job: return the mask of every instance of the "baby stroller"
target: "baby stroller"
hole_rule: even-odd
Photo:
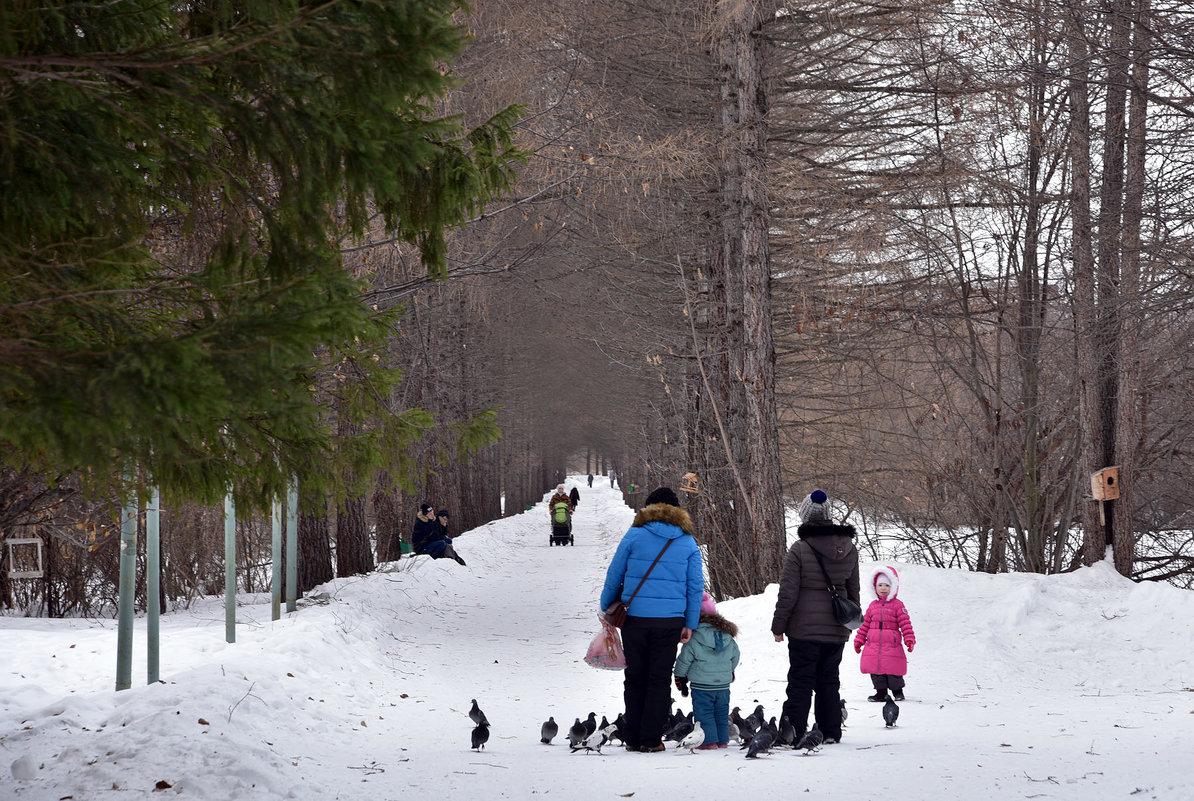
[[[560,545],[573,545],[572,524],[572,512],[569,504],[563,501],[559,501],[554,504],[551,517],[551,533],[549,537],[549,546]]]

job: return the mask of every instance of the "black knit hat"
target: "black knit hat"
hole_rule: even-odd
[[[423,503],[420,507],[420,512],[424,515],[428,515],[432,512],[434,507],[427,503]]]
[[[646,499],[644,505],[649,505],[661,503],[667,504],[678,507],[680,506],[679,500],[675,492],[671,489],[667,487],[659,487],[650,493]]]
[[[449,517],[449,509],[441,509],[436,513],[436,517]]]

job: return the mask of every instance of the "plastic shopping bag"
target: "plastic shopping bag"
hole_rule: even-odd
[[[626,663],[619,630],[606,621],[603,617],[599,617],[601,624],[601,629],[591,642],[584,660],[588,664],[596,668],[610,670],[621,670],[626,667]]]

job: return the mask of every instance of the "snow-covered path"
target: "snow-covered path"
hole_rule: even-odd
[[[591,711],[614,718],[620,709],[621,674],[590,669],[581,660],[596,627],[596,603],[608,558],[634,516],[602,477],[591,491],[575,477],[581,492],[572,547],[549,547],[546,505],[465,533],[457,542],[468,567],[447,560],[405,559],[369,576],[334,581],[310,596],[296,613],[271,622],[268,597],[241,597],[237,643],[226,645],[219,598],[163,618],[162,684],[113,693],[116,638],[114,621],[0,619],[0,800],[41,801],[164,797],[317,801],[336,799],[524,799],[554,795],[577,801],[747,793],[773,796],[807,792],[849,799],[1047,798],[1052,799],[1158,798],[1184,801],[1194,795],[1189,759],[1194,746],[1194,594],[1159,585],[1132,585],[1102,565],[1061,576],[985,575],[897,564],[920,645],[910,659],[908,698],[896,729],[885,729],[852,649],[844,656],[841,679],[851,714],[843,741],[808,757],[788,750],[750,761],[737,750],[643,755],[612,748],[601,756],[570,753],[561,737],[550,747],[538,743],[540,723],[552,714],[562,729]],[[762,595],[722,602],[721,613],[740,625],[742,658],[732,704],[778,713],[786,678],[786,650],[768,632],[775,587]],[[493,725],[485,751],[470,749],[467,710],[475,697]],[[144,621],[138,621],[136,666],[144,665]]]

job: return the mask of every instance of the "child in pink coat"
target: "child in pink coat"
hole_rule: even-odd
[[[905,645],[909,653],[913,651],[916,639],[906,607],[897,597],[899,588],[899,575],[893,567],[886,566],[874,572],[871,583],[877,597],[869,606],[854,639],[854,649],[861,654],[861,672],[870,674],[876,693],[867,699],[873,702],[884,702],[891,690],[895,701],[904,701],[905,676],[907,669],[907,659],[903,649]]]

